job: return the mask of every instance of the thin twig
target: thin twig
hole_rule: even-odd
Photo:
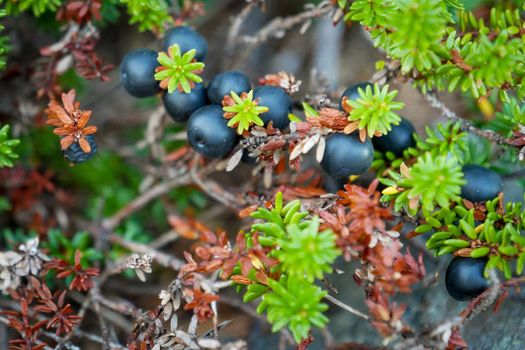
[[[363,313],[344,303],[328,294],[324,297],[324,298],[343,309],[349,312],[366,320],[369,320],[369,316]]]
[[[450,120],[454,122],[460,122],[462,129],[489,140],[492,142],[502,145],[508,145],[508,140],[504,137],[491,130],[483,130],[476,127],[469,121],[460,117],[454,112],[447,107],[437,96],[434,92],[430,92],[422,95],[425,99],[430,105],[432,107],[440,111],[443,116]]]

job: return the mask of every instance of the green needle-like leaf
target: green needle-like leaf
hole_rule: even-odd
[[[225,118],[229,119],[228,126],[236,129],[238,134],[242,134],[244,131],[249,129],[251,125],[263,126],[264,122],[259,115],[268,111],[270,108],[263,106],[258,106],[257,101],[253,100],[253,89],[249,93],[241,93],[241,97],[233,91],[231,91],[231,98],[223,108]]]
[[[404,108],[404,103],[392,101],[397,95],[397,91],[388,92],[389,85],[385,85],[382,90],[376,82],[373,89],[368,85],[365,90],[359,88],[360,99],[352,100],[346,100],[346,103],[352,108],[349,117],[349,121],[359,121],[358,129],[366,129],[369,137],[373,137],[375,134],[379,133],[383,135],[388,133],[391,129],[393,125],[398,125],[401,120],[400,116],[392,111]]]
[[[168,53],[164,52],[160,52],[157,59],[160,65],[156,70],[155,79],[161,81],[160,85],[162,89],[167,89],[170,94],[178,88],[186,93],[190,93],[195,83],[201,83],[202,79],[198,74],[204,69],[204,63],[200,62],[195,62],[194,57],[196,52],[195,48],[182,54],[180,48],[176,43],[168,49]]]

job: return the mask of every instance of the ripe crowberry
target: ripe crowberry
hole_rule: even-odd
[[[249,151],[246,149],[244,149],[241,160],[244,163],[248,164],[252,164],[252,165],[257,163],[257,157],[254,157],[250,156],[250,151]]]
[[[223,116],[223,111],[221,106],[217,105],[208,105],[198,109],[189,117],[187,128],[187,134],[188,140],[192,148],[198,152],[208,157],[215,158],[219,158],[224,156],[230,152],[236,144],[237,138],[235,130],[227,126],[227,121]]]
[[[251,88],[250,82],[247,76],[243,73],[239,71],[229,71],[216,75],[210,82],[208,88],[208,97],[211,103],[220,105],[225,95],[231,95],[231,91],[234,91],[237,95],[241,95],[242,92],[249,92]]]
[[[358,90],[360,88],[364,90],[366,90],[366,86],[370,86],[373,88],[372,84],[368,82],[362,82],[350,86],[344,91],[341,97],[340,102],[340,109],[343,110],[342,101],[343,103],[343,98],[346,97],[350,100],[354,100],[360,97]]]
[[[69,161],[73,163],[81,163],[86,161],[92,158],[96,154],[97,150],[97,145],[95,139],[93,135],[86,135],[85,138],[91,147],[91,151],[89,153],[85,153],[81,148],[77,142],[72,143],[68,148],[63,151],[64,157]]]
[[[207,104],[207,99],[206,90],[203,85],[199,83],[192,89],[190,93],[186,93],[176,90],[172,93],[164,92],[162,98],[166,111],[175,122],[186,122],[194,111]]]
[[[416,143],[413,134],[415,133],[415,129],[413,125],[406,119],[402,118],[401,122],[396,126],[392,126],[392,130],[385,135],[378,137],[374,137],[372,140],[374,148],[379,151],[385,153],[389,151],[393,153],[397,156],[402,156],[404,150],[410,147],[414,147]]]
[[[472,299],[480,294],[489,287],[488,281],[484,277],[483,275],[486,263],[486,260],[482,259],[465,258],[461,257],[455,257],[450,263],[447,269],[445,277],[445,282],[448,293],[455,299],[461,301]]]
[[[265,106],[269,108],[269,111],[261,114],[260,117],[264,121],[265,125],[272,121],[275,128],[284,129],[288,127],[290,122],[288,115],[290,111],[292,102],[290,97],[282,88],[273,86],[263,86],[255,88],[254,92],[254,99],[258,99],[258,104],[261,106]]]
[[[327,174],[337,179],[344,179],[351,175],[358,175],[367,171],[371,165],[373,158],[373,147],[371,142],[368,138],[365,142],[360,142],[358,133],[347,134],[339,133],[333,133],[326,138],[326,147],[321,165]]]
[[[203,62],[206,57],[208,49],[208,44],[205,38],[197,32],[191,28],[187,26],[180,26],[171,29],[166,33],[163,44],[163,51],[167,52],[169,47],[175,44],[179,45],[181,52],[184,53],[193,49],[197,50],[196,51],[195,58],[198,61]]]
[[[462,169],[466,183],[461,189],[461,196],[466,199],[472,202],[481,202],[493,199],[501,192],[503,186],[501,177],[497,172],[478,165],[466,165]]]
[[[121,82],[128,93],[135,97],[146,97],[155,95],[160,89],[158,82],[154,77],[156,67],[160,65],[157,60],[157,54],[155,51],[147,49],[140,49],[129,53],[124,57],[120,67],[120,76]]]

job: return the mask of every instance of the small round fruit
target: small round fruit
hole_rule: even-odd
[[[236,144],[237,138],[235,130],[227,126],[227,121],[223,116],[223,111],[221,106],[217,105],[208,105],[198,109],[189,117],[187,128],[187,135],[189,143],[193,149],[207,157],[214,158],[219,158],[224,156],[230,152]]]
[[[254,89],[254,99],[258,99],[258,104],[261,106],[265,106],[269,108],[269,111],[261,114],[260,117],[264,121],[265,125],[272,121],[275,128],[284,129],[288,127],[290,122],[288,115],[290,111],[292,102],[290,97],[282,88],[273,86],[261,86]]]
[[[487,168],[477,165],[466,165],[462,169],[466,183],[461,189],[461,196],[466,199],[472,202],[481,202],[493,199],[503,190],[502,177],[496,172]]]
[[[325,172],[329,175],[337,179],[344,179],[351,175],[358,175],[367,171],[372,163],[374,150],[371,141],[367,138],[365,142],[361,142],[357,133],[353,133],[348,135],[343,133],[333,133],[326,138],[326,145],[323,158],[321,165]]]
[[[243,92],[249,92],[251,88],[250,82],[248,77],[243,73],[239,71],[229,71],[216,75],[210,82],[208,88],[208,97],[211,103],[221,105],[223,99],[225,95],[230,95],[232,90],[239,95]]]
[[[374,137],[372,140],[374,148],[379,151],[385,153],[389,151],[393,153],[397,156],[402,156],[404,150],[410,147],[414,147],[416,144],[415,140],[413,136],[416,131],[413,125],[406,119],[402,118],[400,123],[396,126],[392,126],[392,129],[387,134],[380,137]]]
[[[208,50],[208,44],[205,38],[197,32],[191,28],[187,26],[180,26],[171,29],[166,33],[163,44],[163,51],[167,51],[169,47],[175,44],[179,45],[182,54],[193,49],[196,49],[195,60],[202,62],[205,60]]]
[[[192,89],[190,93],[186,93],[182,92],[177,89],[172,93],[164,92],[162,98],[166,111],[175,122],[186,122],[194,111],[207,104],[207,99],[206,90],[203,84],[199,83]]]
[[[344,186],[347,182],[347,179],[336,179],[333,177],[325,174],[323,184],[323,188],[327,193],[331,193],[335,194],[339,191],[344,190]]]
[[[450,263],[447,269],[445,277],[445,282],[448,293],[455,299],[461,301],[469,300],[479,295],[489,287],[488,281],[484,277],[483,275],[486,263],[486,259],[478,259],[459,257],[455,257]]]
[[[340,100],[340,109],[343,110],[343,106],[342,105],[343,101],[343,97],[346,97],[351,100],[354,100],[360,97],[360,95],[358,91],[359,88],[363,89],[363,91],[365,91],[367,86],[369,86],[373,88],[373,84],[372,84],[368,82],[361,82],[356,84],[355,84],[348,87],[343,93]]]
[[[157,54],[155,51],[148,49],[139,49],[129,53],[124,57],[120,66],[120,76],[121,82],[128,93],[135,97],[147,97],[155,95],[160,89],[158,81],[155,80],[154,76],[156,67],[160,65],[157,60]]]
[[[257,157],[254,157],[250,156],[250,151],[249,151],[246,149],[244,149],[241,159],[241,162],[248,164],[252,164],[252,165],[257,163]]]
[[[85,138],[90,146],[91,148],[90,153],[85,153],[81,148],[77,142],[75,142],[69,146],[66,150],[63,151],[64,157],[69,161],[73,163],[81,163],[86,161],[92,158],[96,154],[97,150],[97,145],[95,139],[93,135],[86,135]]]

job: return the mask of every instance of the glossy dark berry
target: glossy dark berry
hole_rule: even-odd
[[[250,82],[248,77],[243,73],[239,71],[229,71],[216,75],[210,82],[208,88],[208,95],[210,102],[216,104],[220,105],[225,95],[230,95],[231,91],[233,91],[239,95],[243,92],[249,92],[251,88]]]
[[[96,154],[97,150],[97,145],[95,139],[93,135],[86,135],[85,138],[91,147],[91,151],[89,153],[85,153],[80,147],[78,143],[76,142],[70,145],[67,149],[63,151],[64,157],[69,161],[73,163],[81,163],[86,161],[92,158]]]
[[[157,54],[155,51],[148,49],[141,49],[128,53],[123,59],[120,68],[120,76],[121,82],[128,93],[135,97],[146,97],[155,95],[156,93],[160,91],[159,82],[155,80],[154,76],[156,67],[160,65],[157,60]]]
[[[373,158],[373,147],[371,142],[368,138],[365,142],[361,142],[357,133],[348,134],[338,133],[333,133],[326,138],[326,147],[321,165],[327,174],[337,179],[344,179],[351,175],[358,175],[367,171],[371,165]]]
[[[467,165],[463,167],[464,180],[465,179],[467,183],[461,187],[461,196],[466,199],[472,202],[481,202],[493,199],[502,191],[503,185],[501,176],[496,172],[487,168],[477,165]]]
[[[175,122],[186,122],[194,111],[207,104],[207,99],[206,90],[202,84],[196,84],[189,94],[176,90],[170,94],[167,91],[163,93],[162,98],[166,111]]]
[[[445,282],[448,293],[455,299],[461,301],[469,300],[477,296],[487,289],[489,286],[487,279],[485,279],[483,275],[486,263],[486,260],[482,259],[465,258],[461,257],[455,257],[450,263],[447,269],[445,277]]]
[[[241,160],[243,163],[250,164],[256,164],[257,162],[257,157],[253,157],[249,155],[250,151],[249,152],[246,148],[243,152]]]
[[[208,44],[205,38],[197,32],[191,28],[187,26],[180,26],[171,29],[166,33],[163,44],[163,51],[167,51],[169,47],[175,44],[179,45],[182,54],[193,49],[196,49],[195,60],[202,62],[205,60],[208,50]]]
[[[261,119],[265,122],[265,125],[272,121],[275,128],[284,129],[288,127],[290,122],[288,115],[289,114],[292,102],[290,97],[282,88],[273,86],[263,86],[255,88],[254,92],[254,99],[258,99],[258,104],[261,106],[265,106],[269,108],[269,111],[260,115]]]
[[[360,88],[361,88],[366,91],[366,87],[369,86],[373,87],[373,84],[372,84],[368,82],[362,82],[355,84],[348,87],[343,93],[340,100],[340,107],[341,111],[343,109],[342,105],[343,97],[346,97],[351,100],[354,100],[360,97],[358,90]]]
[[[347,182],[346,179],[337,179],[331,176],[325,174],[323,184],[323,188],[326,192],[335,194],[339,191],[344,190],[344,186]]]
[[[373,145],[375,149],[381,152],[385,152],[389,151],[393,153],[397,156],[402,156],[404,150],[410,147],[414,147],[416,144],[413,134],[416,132],[414,126],[406,119],[402,118],[401,122],[396,126],[392,126],[392,129],[387,134],[380,137],[375,137],[372,139]]]
[[[215,158],[219,158],[224,156],[230,152],[237,142],[237,136],[235,130],[227,126],[227,121],[223,116],[223,111],[221,106],[217,105],[208,105],[198,109],[189,117],[187,128],[187,132],[188,140],[192,148],[198,152],[208,157]]]

